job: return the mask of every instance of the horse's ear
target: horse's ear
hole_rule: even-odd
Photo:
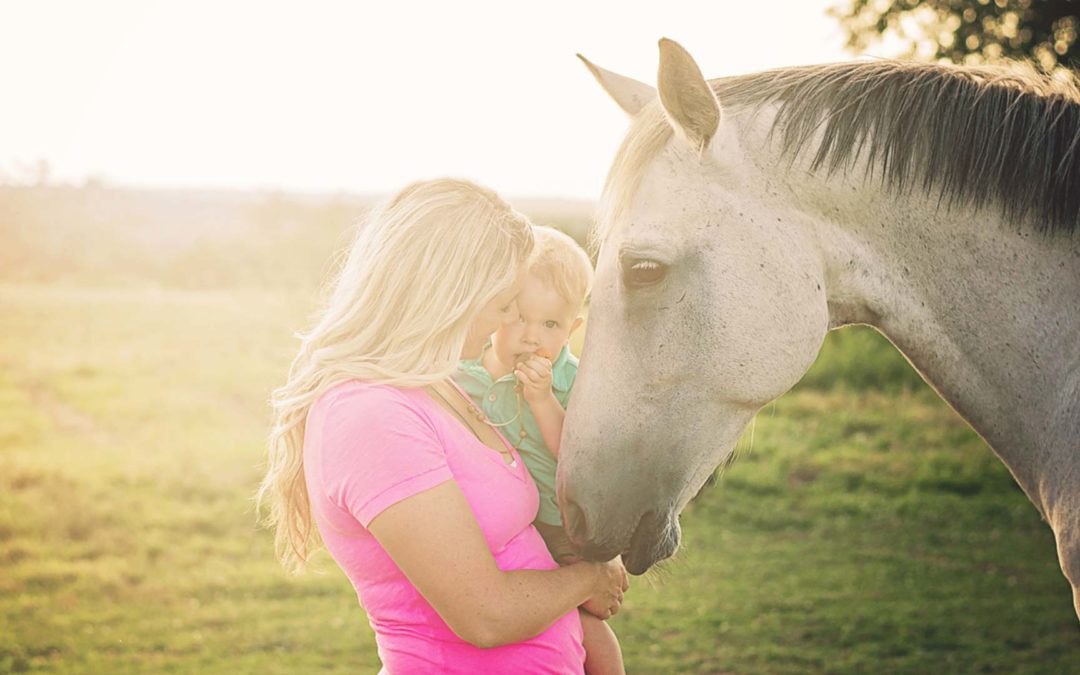
[[[721,116],[721,106],[712,89],[703,76],[695,61],[683,47],[674,41],[665,38],[660,40],[660,63],[658,77],[659,98],[668,118],[676,132],[695,148],[704,149],[717,131]]]
[[[577,57],[581,60],[604,89],[626,113],[632,116],[636,115],[647,103],[656,99],[657,93],[653,87],[628,77],[623,76],[596,66],[579,53]]]

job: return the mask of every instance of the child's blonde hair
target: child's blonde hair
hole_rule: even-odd
[[[557,292],[563,300],[579,309],[583,306],[593,282],[593,269],[590,259],[583,249],[573,238],[554,228],[547,226],[534,226],[533,231],[536,245],[528,265],[529,273],[535,276],[546,286]]]
[[[269,442],[268,470],[256,497],[258,506],[270,502],[265,521],[274,528],[278,555],[288,567],[301,568],[319,539],[312,520],[303,467],[303,443],[307,413],[316,400],[332,386],[354,379],[420,388],[448,376],[458,364],[471,324],[481,309],[515,281],[534,246],[531,223],[490,190],[462,180],[442,179],[411,184],[372,212],[357,233],[348,256],[314,328],[303,335],[285,385],[273,391],[272,402],[276,418]]]

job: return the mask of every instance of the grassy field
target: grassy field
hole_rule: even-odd
[[[316,305],[314,290],[371,200],[347,195],[322,196],[0,186],[0,672],[373,672],[379,667],[373,638],[346,578],[324,554],[303,577],[289,577],[273,560],[269,533],[256,529],[251,497],[261,475],[270,390],[281,382],[296,345],[292,336]],[[832,333],[816,365],[795,390],[762,412],[739,450],[740,460],[683,514],[685,545],[678,558],[637,581],[615,624],[631,673],[976,672],[1080,672],[1080,636],[1049,531],[986,446],[925,386],[889,344],[869,330]],[[536,220],[582,234],[591,205],[540,201],[518,204]]]
[[[250,498],[260,476],[270,388],[280,383],[295,345],[291,336],[314,306],[312,293],[300,291],[98,289],[9,282],[0,292],[0,672],[216,672],[243,673],[376,672],[374,640],[347,580],[325,555],[305,576],[289,577],[274,563],[269,533],[255,529]],[[733,468],[693,503],[683,517],[685,547],[676,560],[636,581],[615,626],[631,673],[982,672],[1068,673],[1080,670],[1080,634],[1065,581],[1058,570],[1051,533],[986,446],[912,374],[904,361],[875,333],[853,329],[833,334],[816,366],[796,390],[762,411]]]

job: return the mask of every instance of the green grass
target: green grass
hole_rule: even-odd
[[[375,672],[375,641],[345,577],[324,554],[304,577],[288,577],[273,560],[269,533],[255,529],[250,497],[260,477],[270,389],[280,383],[295,346],[291,336],[316,304],[308,292],[96,290],[27,285],[0,286],[0,626],[0,672]],[[883,339],[864,329],[832,334],[816,366],[797,389],[761,412],[733,467],[689,507],[683,518],[685,544],[678,558],[635,582],[623,611],[613,622],[633,673],[972,672],[1074,672],[1080,660],[1080,633],[1049,530],[986,446],[925,386]]]

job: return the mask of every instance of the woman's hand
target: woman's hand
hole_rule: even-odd
[[[586,562],[577,564],[597,565],[597,578],[592,596],[581,607],[598,618],[605,620],[610,618],[619,612],[624,598],[624,593],[629,587],[629,579],[621,558],[617,557],[605,563]]]

